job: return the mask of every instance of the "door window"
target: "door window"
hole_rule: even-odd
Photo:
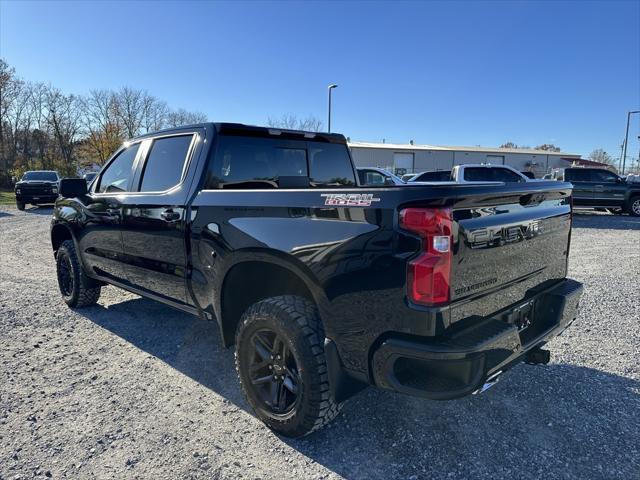
[[[129,185],[132,175],[132,168],[140,143],[134,145],[129,147],[121,152],[108,166],[102,174],[98,185],[95,192],[101,193],[122,192],[128,191]]]
[[[564,180],[570,182],[587,182],[591,181],[591,177],[590,170],[582,169],[567,169],[565,171]]]
[[[140,191],[147,192],[160,192],[165,191],[179,184],[182,178],[182,174],[185,163],[193,137],[193,135],[183,135],[154,139],[143,170]]]
[[[592,177],[594,182],[611,183],[615,183],[619,177],[613,173],[609,171],[605,170],[592,170]]]

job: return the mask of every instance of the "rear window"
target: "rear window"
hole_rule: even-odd
[[[464,180],[469,181],[488,181],[512,183],[523,182],[524,180],[521,176],[507,169],[501,168],[470,167],[464,169]]]
[[[425,172],[415,177],[412,181],[426,182],[429,181],[451,181],[451,171],[432,171],[430,172]]]
[[[140,191],[147,192],[161,192],[169,189],[180,183],[184,166],[192,139],[194,135],[183,135],[160,138],[154,140],[147,158],[142,176]]]
[[[219,136],[215,157],[209,168],[205,189],[251,189],[300,187],[334,187],[355,185],[354,173],[345,145],[291,140],[276,140],[260,138],[233,136]]]

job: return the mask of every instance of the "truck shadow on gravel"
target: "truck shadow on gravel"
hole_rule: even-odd
[[[580,211],[574,211],[573,222],[573,228],[607,229],[624,230],[640,230],[640,217],[635,217],[628,215],[618,215],[606,214],[584,210]]]
[[[30,206],[26,208],[25,207],[25,212],[29,214],[51,216],[53,212],[53,205],[38,205],[36,206]]]
[[[637,454],[640,443],[640,382],[587,367],[553,363],[545,367],[517,366],[506,374],[504,379],[486,393],[447,402],[437,402],[408,397],[369,388],[346,402],[341,415],[329,426],[303,439],[281,439],[287,444],[321,465],[346,478],[421,478],[446,476],[449,472],[453,478],[510,477],[522,475],[588,478],[631,478],[640,467]],[[138,298],[105,307],[99,305],[81,311],[88,319],[164,362],[245,410],[250,411],[240,392],[234,368],[233,350],[222,347],[216,324],[174,311],[153,301]]]

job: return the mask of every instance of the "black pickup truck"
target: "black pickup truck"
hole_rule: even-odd
[[[558,172],[561,180],[572,183],[574,189],[573,200],[575,207],[586,208],[605,208],[615,214],[627,213],[633,216],[640,216],[640,183],[628,183],[625,179],[610,171],[602,168],[594,168],[574,167]]]
[[[343,135],[303,132],[219,123],[178,128],[132,139],[117,151],[88,189],[82,179],[61,180],[61,195],[52,214],[51,238],[62,296],[70,307],[85,307],[98,301],[102,285],[111,284],[218,323],[223,344],[235,347],[236,364],[243,392],[258,416],[273,429],[287,436],[306,435],[334,418],[342,401],[367,385],[434,399],[451,399],[484,390],[517,362],[548,363],[549,352],[540,348],[575,320],[582,284],[566,278],[572,217],[570,184],[554,181],[511,184],[425,184],[361,187]]]
[[[27,171],[23,176],[15,185],[16,205],[19,210],[24,210],[26,204],[40,205],[41,204],[50,204],[54,203],[58,196],[58,190],[60,177],[56,171],[46,171]]]

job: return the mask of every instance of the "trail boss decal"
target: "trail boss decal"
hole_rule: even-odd
[[[379,202],[381,198],[376,198],[371,194],[321,194],[322,197],[325,197],[325,205],[330,206],[357,206],[361,207],[370,206],[374,202]]]

